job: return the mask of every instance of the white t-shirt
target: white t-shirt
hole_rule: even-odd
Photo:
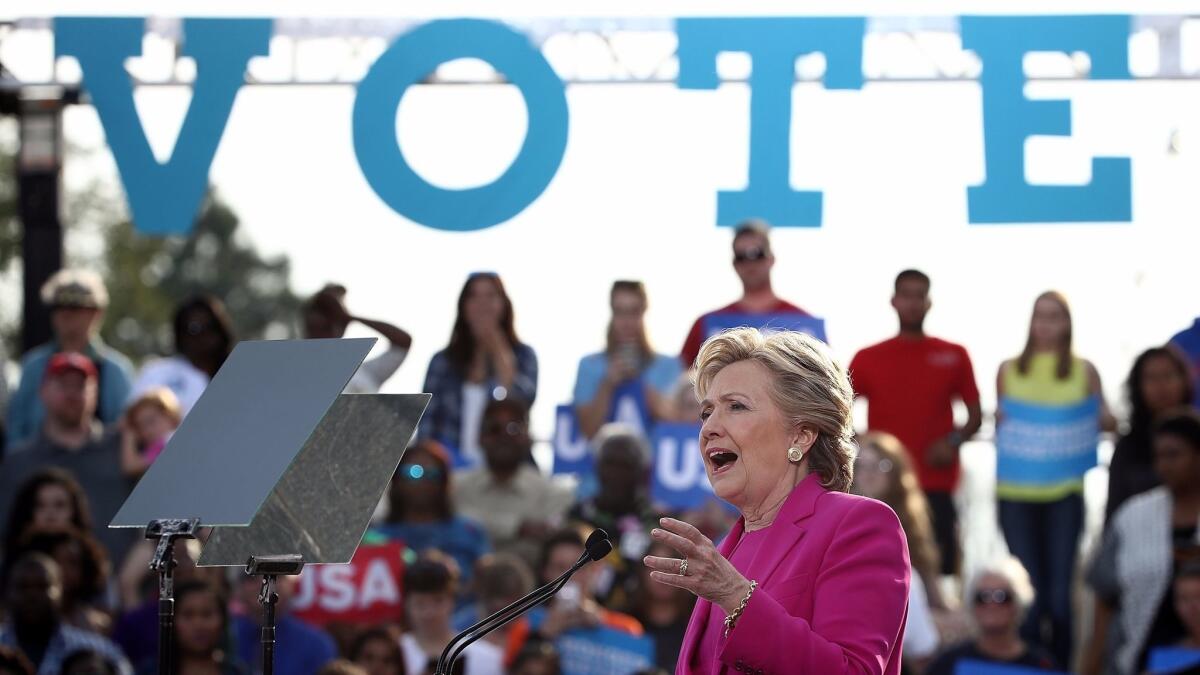
[[[916,570],[912,570],[911,575],[909,605],[903,645],[903,654],[910,657],[921,658],[932,656],[939,644],[940,637],[929,607],[927,595],[922,579]]]
[[[407,356],[408,350],[392,345],[383,353],[362,363],[345,388],[344,393],[359,394],[371,394],[378,393],[382,385],[396,372]]]
[[[500,648],[483,640],[479,640],[469,645],[459,658],[459,662],[464,662],[464,675],[503,675],[505,672],[503,664],[503,653]],[[415,637],[407,632],[401,638],[400,643],[405,663],[405,673],[424,673],[431,658],[436,660],[441,654],[431,655],[425,654]]]
[[[481,464],[483,457],[482,450],[479,445],[479,438],[483,415],[489,400],[489,390],[485,383],[464,383],[462,391],[462,407],[460,441],[459,451],[462,457],[472,464],[477,465]]]
[[[153,388],[165,387],[171,390],[178,398],[183,415],[187,414],[205,390],[210,380],[208,375],[191,364],[186,358],[177,355],[153,360],[145,364],[138,374],[132,388],[131,401]]]

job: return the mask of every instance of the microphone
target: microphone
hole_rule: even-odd
[[[613,547],[608,534],[604,529],[595,529],[584,543],[585,550],[584,554],[588,556],[591,561],[598,561],[604,558],[611,552]]]
[[[589,563],[603,559],[613,548],[608,534],[602,529],[595,529],[584,543],[585,550],[573,566],[557,578],[464,630],[453,638],[444,649],[437,663],[434,675],[448,675],[459,655],[472,643],[517,618],[554,595],[562,588],[574,573]]]

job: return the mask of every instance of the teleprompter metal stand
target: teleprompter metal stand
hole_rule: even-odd
[[[275,609],[279,599],[275,587],[277,575],[299,575],[305,565],[301,555],[289,555],[250,557],[245,570],[248,575],[262,577],[262,584],[258,599],[263,609],[263,624],[261,628],[262,661],[263,665],[262,675],[273,675],[275,639]]]
[[[243,566],[252,555],[256,571],[287,562],[277,556],[299,556],[301,563],[344,563],[350,560],[367,526],[372,511],[390,480],[431,396],[427,395],[339,395],[376,340],[372,339],[243,342],[237,346],[160,455],[108,526],[113,527],[144,527],[148,521],[160,540],[154,568],[168,575],[173,568],[172,545],[188,528],[175,522],[189,522],[193,536],[199,522],[213,529],[199,560],[199,565]],[[168,673],[172,625],[167,626],[160,651],[160,673]],[[278,570],[271,577],[263,599],[275,599],[274,582]],[[162,581],[162,598],[173,596],[172,579]],[[274,602],[266,602],[266,608],[274,615]]]
[[[199,519],[160,519],[151,521],[145,529],[145,538],[157,540],[156,549],[150,564],[150,569],[157,573],[159,578],[159,599],[158,606],[159,628],[158,635],[159,673],[172,673],[173,666],[171,659],[173,653],[172,644],[174,636],[174,582],[173,571],[177,564],[174,555],[174,545],[177,540],[194,538],[199,528]]]

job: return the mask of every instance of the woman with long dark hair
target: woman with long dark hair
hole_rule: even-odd
[[[216,587],[204,581],[186,581],[175,586],[175,608],[173,654],[171,661],[174,672],[170,675],[247,675],[250,670],[233,656],[233,650],[227,649],[229,618],[227,597]],[[157,660],[144,665],[140,672],[148,674],[157,672]]]
[[[14,495],[4,533],[4,557],[11,556],[18,542],[28,529],[35,527],[41,528],[70,526],[89,533],[93,526],[87,497],[78,481],[66,470],[54,466],[38,471],[27,478]]]
[[[1150,432],[1154,466],[1163,484],[1129,499],[1113,514],[1086,578],[1096,596],[1092,636],[1080,673],[1113,675],[1145,672],[1150,649],[1175,645],[1187,635],[1187,628],[1177,612],[1172,577],[1200,554],[1200,416],[1194,409],[1184,408],[1165,413]]]
[[[429,365],[423,391],[434,394],[418,431],[420,438],[432,438],[449,446],[457,464],[477,465],[482,457],[478,442],[482,413],[489,401],[517,397],[532,405],[537,393],[537,359],[533,349],[519,340],[515,331],[513,305],[499,276],[494,273],[474,273],[467,279],[458,298],[457,314],[449,345],[433,357]]]
[[[388,540],[399,540],[419,554],[433,548],[452,557],[464,575],[470,575],[478,558],[490,550],[486,534],[480,525],[455,513],[453,502],[450,498],[450,460],[446,449],[434,440],[423,440],[407,450],[389,487],[388,498],[389,509],[386,521],[373,528],[368,536]]]
[[[1108,497],[1105,512],[1106,524],[1119,506],[1131,497],[1161,484],[1161,478],[1154,472],[1151,432],[1154,423],[1163,413],[1188,404],[1193,395],[1188,364],[1172,348],[1156,347],[1142,352],[1134,362],[1126,386],[1130,409],[1129,428],[1117,441],[1109,467]]]
[[[197,295],[186,300],[177,307],[172,323],[176,355],[151,361],[142,368],[133,387],[133,398],[137,397],[153,388],[165,386],[175,394],[185,415],[197,401],[211,379],[223,364],[237,342],[232,321],[220,299],[210,295]]]

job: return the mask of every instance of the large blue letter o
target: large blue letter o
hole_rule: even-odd
[[[397,39],[380,57],[359,84],[353,112],[353,139],[355,152],[365,178],[380,198],[401,215],[429,227],[454,231],[470,231],[490,227],[514,217],[537,198],[555,175],[564,154],[568,130],[568,111],[564,86],[543,56],[524,36],[497,22],[472,19],[432,21]],[[527,110],[528,128],[518,156],[501,177],[489,184],[462,190],[438,188],[420,177],[404,159],[396,134],[395,115],[406,88],[422,80],[441,63],[461,58],[476,58],[488,62],[521,91]]]

